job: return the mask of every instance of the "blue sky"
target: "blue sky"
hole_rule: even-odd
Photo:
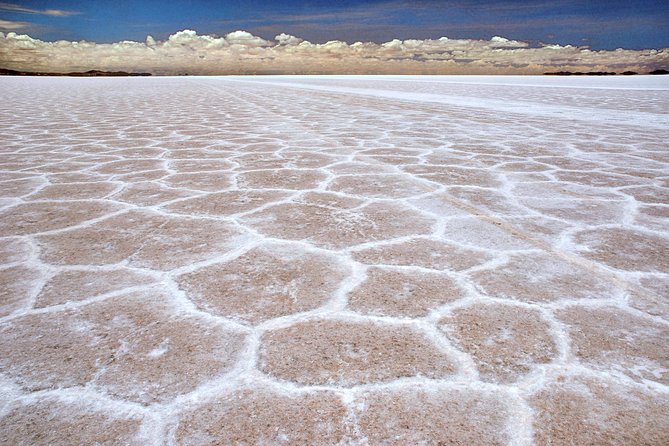
[[[119,0],[86,1],[76,0],[16,1],[0,3],[0,30],[21,32],[45,40],[87,40],[97,42],[112,42],[122,40],[144,40],[148,33],[161,40],[178,30],[189,28],[204,34],[224,34],[240,28],[270,40],[282,31],[317,43],[330,40],[383,42],[394,39],[450,37],[455,38],[488,39],[495,35],[523,41],[591,46],[595,49],[614,49],[620,47],[632,49],[669,47],[669,1],[612,0],[606,1],[579,0],[536,1],[532,2],[516,0],[386,1],[285,0],[279,1],[239,0],[219,1],[207,0],[141,1]]]

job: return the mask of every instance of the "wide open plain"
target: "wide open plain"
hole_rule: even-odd
[[[0,439],[2,444],[365,445],[668,445],[669,436],[669,78],[644,76],[607,78],[503,77],[295,77],[205,78],[0,78]]]

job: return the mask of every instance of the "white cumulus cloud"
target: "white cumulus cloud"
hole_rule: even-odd
[[[275,37],[275,40],[281,45],[295,45],[299,44],[304,40],[302,39],[288,34],[282,33]]]

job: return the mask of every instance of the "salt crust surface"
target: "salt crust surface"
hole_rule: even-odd
[[[639,76],[624,78],[333,76],[113,79],[1,78],[0,98],[5,110],[0,123],[0,435],[7,444],[510,444],[576,444],[657,445],[669,442],[669,78]]]

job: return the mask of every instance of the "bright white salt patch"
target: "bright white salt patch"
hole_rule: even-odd
[[[165,338],[159,345],[159,346],[149,352],[148,355],[151,358],[157,358],[165,354],[169,349],[169,342],[170,342],[168,338]]]

